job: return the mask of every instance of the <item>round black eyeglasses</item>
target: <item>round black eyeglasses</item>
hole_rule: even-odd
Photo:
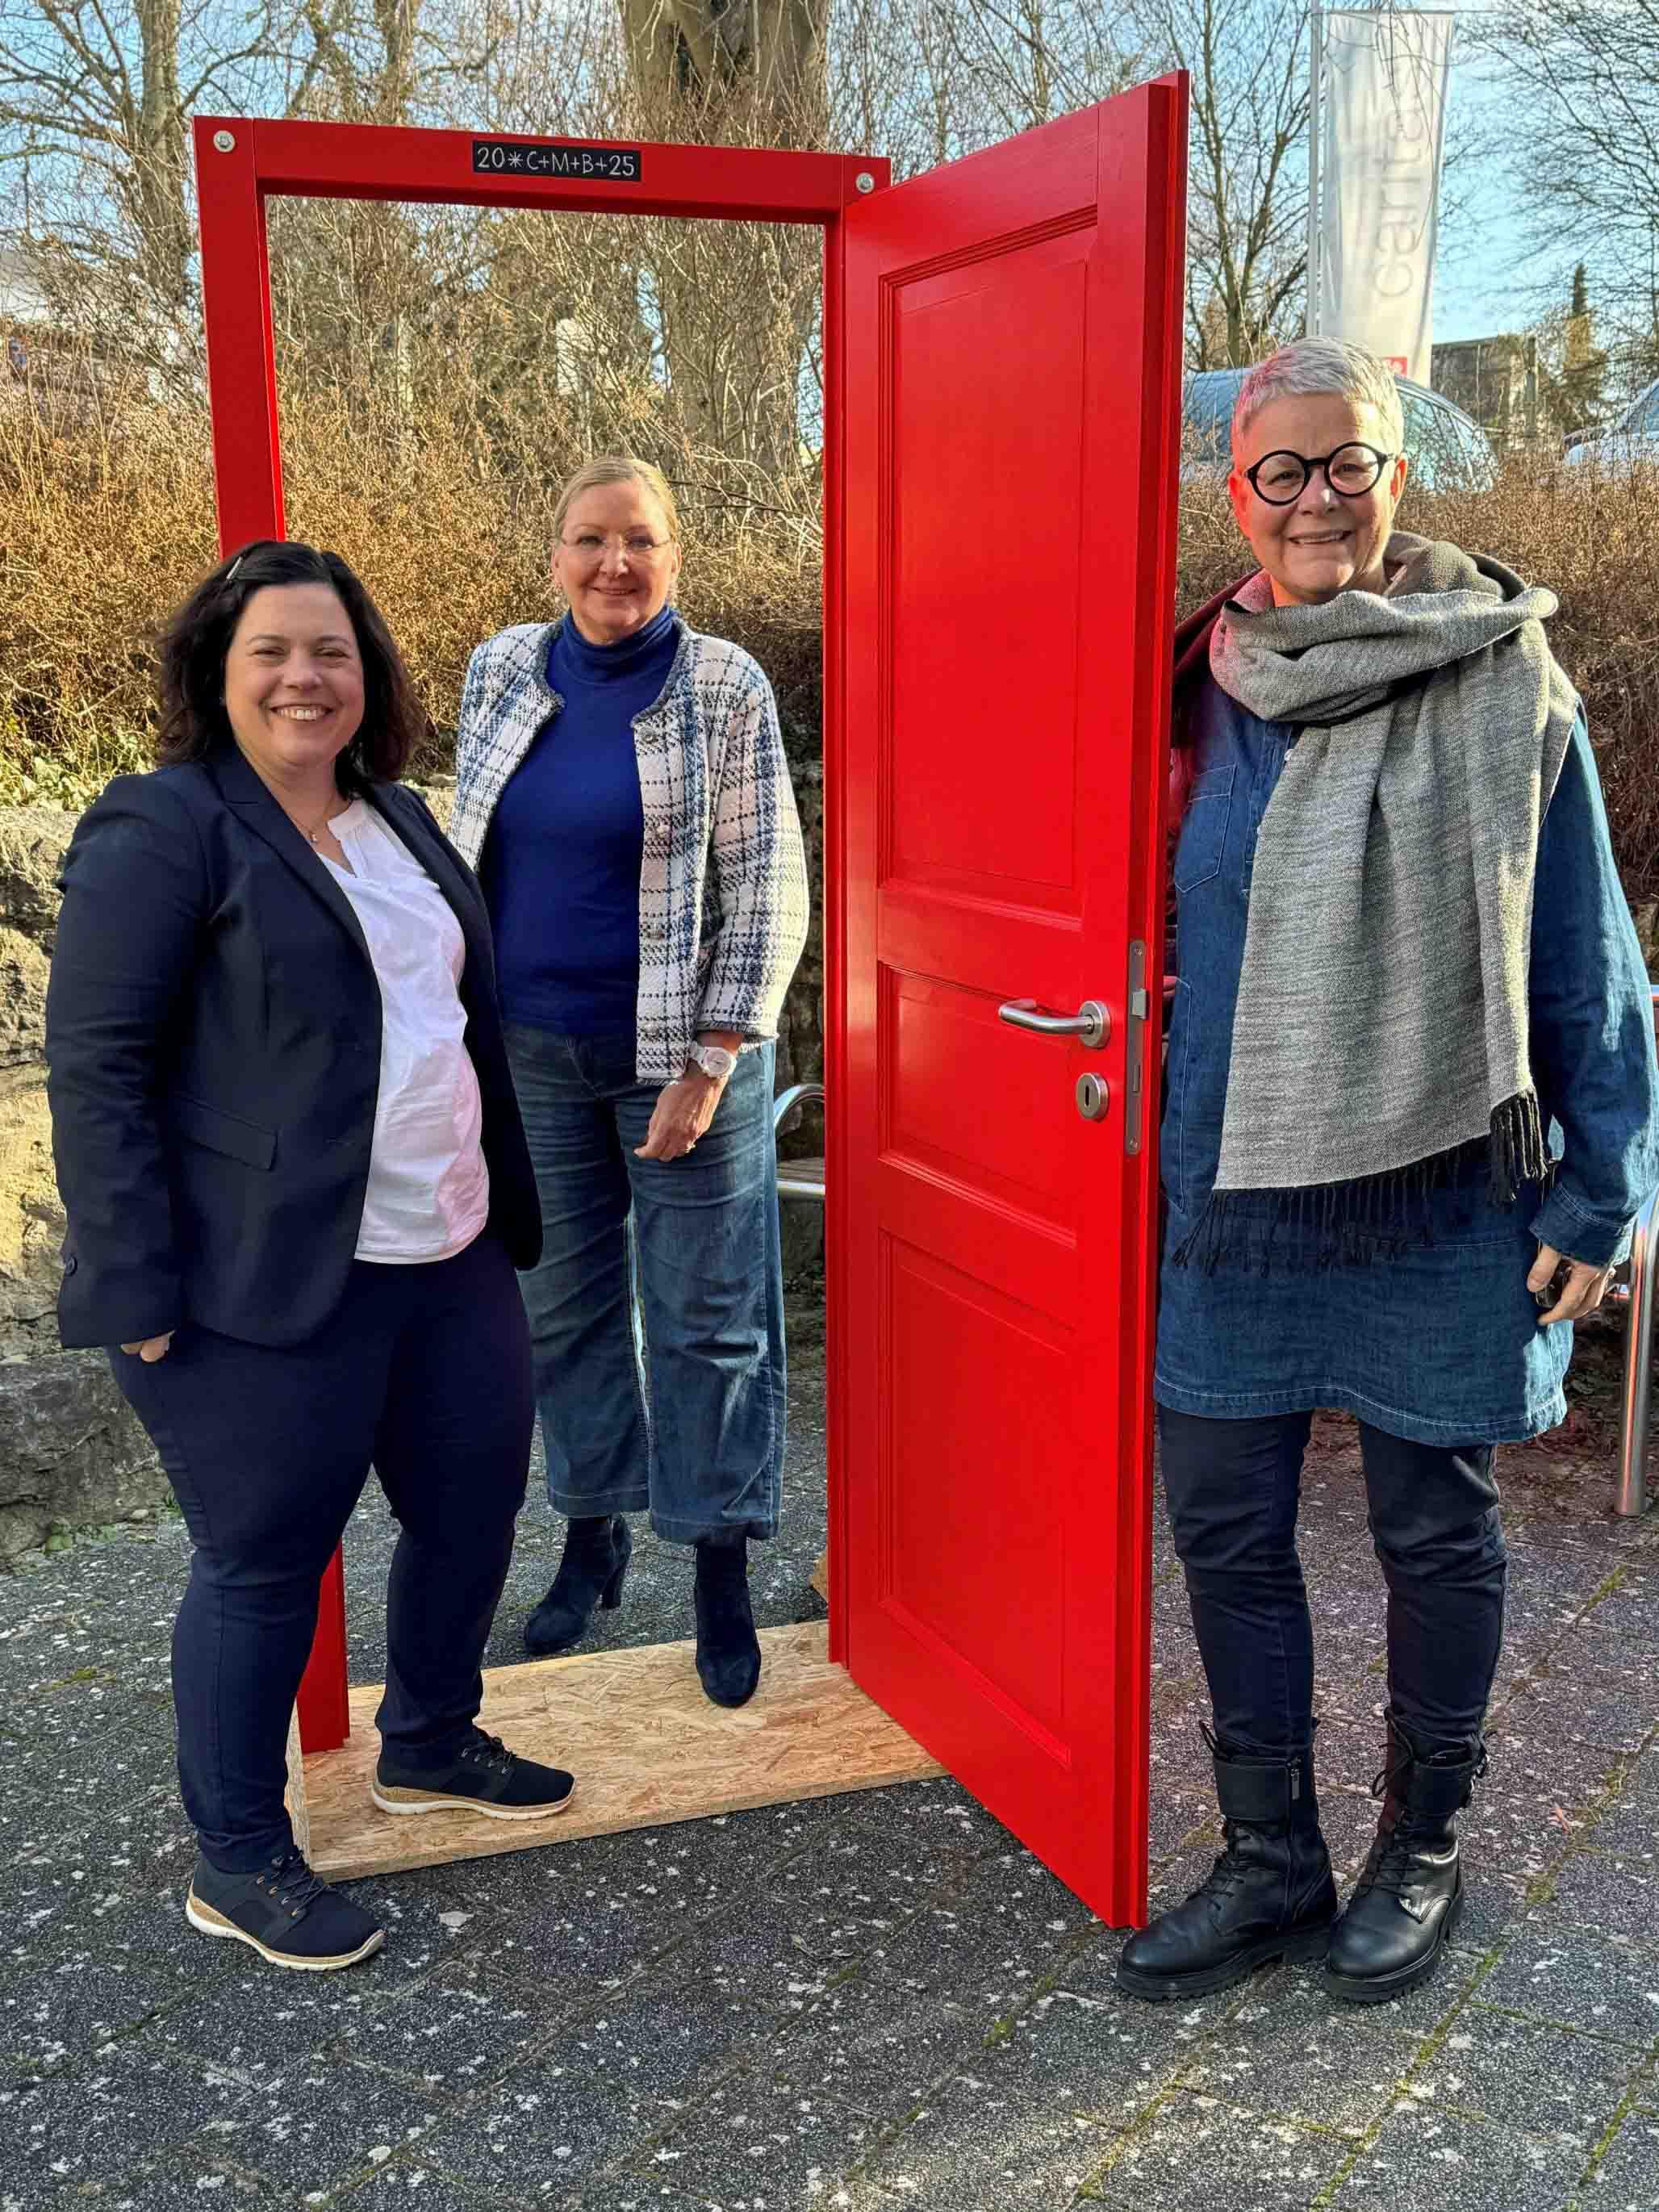
[[[1306,457],[1290,450],[1273,451],[1243,472],[1256,495],[1267,504],[1280,506],[1294,504],[1316,471],[1322,471],[1332,491],[1341,496],[1356,496],[1370,490],[1377,483],[1385,467],[1395,456],[1358,442],[1346,443],[1324,457]]]

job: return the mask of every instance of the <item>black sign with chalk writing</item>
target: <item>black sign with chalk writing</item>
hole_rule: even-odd
[[[475,174],[506,179],[519,176],[626,184],[638,184],[642,179],[641,149],[612,145],[583,145],[541,141],[507,140],[474,137],[471,142],[471,168]]]

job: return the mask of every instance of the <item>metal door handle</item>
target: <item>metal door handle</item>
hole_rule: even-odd
[[[1034,1000],[1004,1002],[998,1009],[999,1018],[1008,1025],[1041,1035],[1077,1037],[1085,1046],[1092,1048],[1105,1043],[1110,1031],[1109,1016],[1103,1002],[1086,1000],[1075,1015],[1059,1015],[1042,1011]]]

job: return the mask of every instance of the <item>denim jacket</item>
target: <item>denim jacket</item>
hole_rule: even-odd
[[[1480,1181],[1442,1194],[1432,1250],[1344,1272],[1322,1285],[1228,1282],[1164,1263],[1157,1395],[1182,1410],[1243,1418],[1313,1404],[1346,1406],[1395,1432],[1433,1442],[1490,1440],[1532,1433],[1561,1417],[1559,1384],[1571,1341],[1565,1324],[1541,1332],[1523,1280],[1536,1241],[1598,1266],[1627,1255],[1632,1218],[1659,1182],[1659,1095],[1650,984],[1615,866],[1593,755],[1581,717],[1540,830],[1528,979],[1531,1061],[1559,1170],[1548,1191],[1532,1190],[1516,1208],[1493,1207]],[[1162,1132],[1162,1173],[1170,1212],[1166,1252],[1202,1211],[1216,1176],[1256,840],[1295,733],[1257,720],[1206,680],[1192,696],[1190,785],[1172,869],[1177,910],[1177,970]]]

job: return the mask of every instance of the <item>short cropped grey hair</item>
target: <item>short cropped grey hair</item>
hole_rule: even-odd
[[[1389,448],[1396,454],[1404,449],[1404,415],[1395,374],[1382,360],[1345,341],[1322,336],[1297,340],[1250,368],[1239,392],[1233,411],[1231,436],[1236,459],[1251,421],[1268,404],[1285,397],[1335,395],[1376,408],[1382,418]]]

